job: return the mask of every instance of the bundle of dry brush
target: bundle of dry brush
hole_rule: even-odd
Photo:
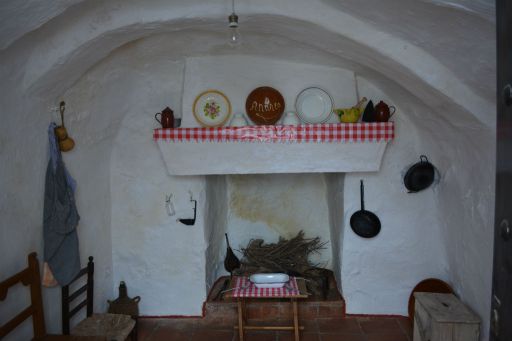
[[[309,260],[309,255],[319,252],[327,243],[321,241],[319,237],[313,238],[304,238],[304,232],[300,231],[296,236],[288,240],[281,237],[277,243],[267,244],[261,239],[254,239],[250,241],[247,247],[241,249],[243,254],[242,265],[238,273],[248,274],[266,272],[281,272],[296,276],[310,277],[318,268],[318,264],[311,264]]]

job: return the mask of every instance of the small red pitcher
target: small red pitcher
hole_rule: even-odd
[[[156,113],[155,116],[156,121],[158,121],[162,126],[162,128],[174,128],[174,118],[173,111],[168,107],[167,107],[160,113]],[[160,115],[160,120],[158,119],[157,115]]]
[[[381,101],[375,106],[374,111],[374,120],[377,122],[387,122],[394,113],[395,113],[396,109],[394,106],[388,106],[385,102]]]

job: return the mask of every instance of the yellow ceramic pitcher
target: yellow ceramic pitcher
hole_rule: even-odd
[[[363,110],[362,108],[363,104],[367,101],[366,97],[363,97],[356,105],[350,108],[338,109],[334,110],[337,115],[338,115],[340,122],[345,123],[354,123],[358,122],[359,119]]]

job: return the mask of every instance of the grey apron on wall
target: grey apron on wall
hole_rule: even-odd
[[[74,191],[75,183],[65,168],[60,151],[57,147],[54,132],[55,123],[51,123],[48,131],[50,143],[50,158],[46,172],[44,200],[43,225],[44,243],[44,259],[48,264],[55,278],[60,285],[67,285],[77,275],[80,270],[80,263],[78,239],[76,228],[80,218],[76,206],[74,198]]]

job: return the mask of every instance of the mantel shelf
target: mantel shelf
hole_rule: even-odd
[[[342,172],[378,171],[386,144],[394,138],[394,122],[384,122],[382,123],[326,124],[287,126],[253,126],[235,127],[155,129],[153,136],[159,147],[170,174],[175,175],[242,174]]]
[[[174,142],[206,141],[211,142],[268,142],[272,143],[279,142],[299,143],[306,142],[388,142],[394,138],[394,122],[381,122],[376,123],[335,124],[315,124],[293,125],[269,125],[234,127],[201,127],[166,129],[155,129],[153,137],[157,141],[162,140]]]

